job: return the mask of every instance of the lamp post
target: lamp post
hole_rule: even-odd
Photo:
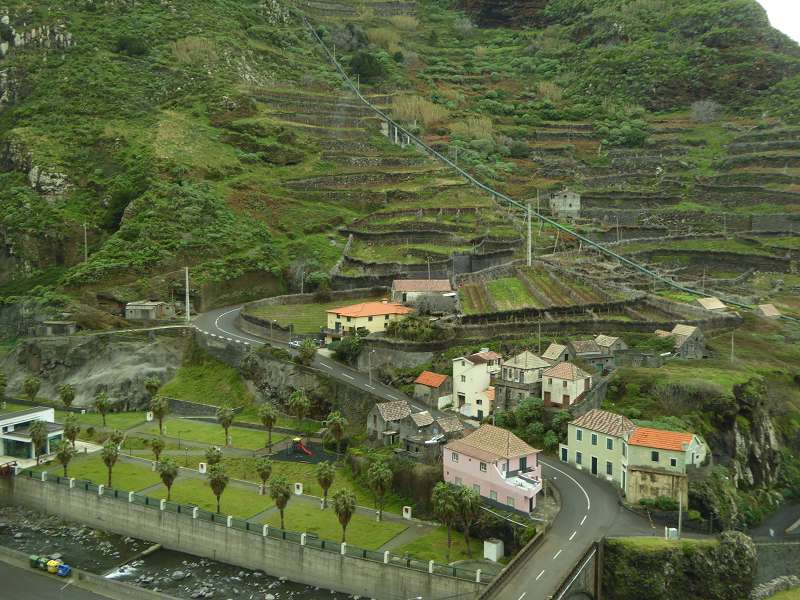
[[[373,381],[372,376],[372,371],[371,358],[372,354],[376,351],[373,348],[368,354],[368,367],[369,381],[370,385],[371,385]]]

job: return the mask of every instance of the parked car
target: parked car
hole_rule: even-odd
[[[302,344],[302,340],[294,339],[296,340],[291,340],[288,345],[292,348],[298,349],[300,348]]]

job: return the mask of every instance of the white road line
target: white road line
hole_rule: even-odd
[[[542,570],[536,578],[536,582],[537,581],[542,577],[545,572],[545,570]]]
[[[560,473],[570,479],[574,483],[578,486],[583,493],[587,502],[587,511],[591,509],[591,504],[589,496],[587,492],[582,485],[569,474],[554,466],[544,463],[541,464],[548,467]]]
[[[589,515],[584,515],[584,516],[581,521],[580,524],[582,526],[586,520],[588,516]]]
[[[332,366],[326,363],[320,362],[320,365],[324,367],[332,370],[333,368]]]
[[[570,537],[569,536],[569,541],[572,541],[575,537],[577,533],[577,531],[574,531]]]
[[[560,550],[554,555],[553,560],[556,560],[560,554],[561,554],[563,550],[562,549],[558,549]]]
[[[227,315],[241,310],[243,307],[237,307],[237,308],[227,311],[221,314],[216,318],[214,322],[214,326],[220,331],[229,335],[242,339],[254,342],[261,344],[265,344],[264,340],[254,338],[247,336],[243,336],[226,330],[219,326],[219,322],[223,317]]]
[[[387,394],[387,397],[394,400],[398,400],[398,397],[391,395]]]
[[[371,385],[367,384],[365,384],[365,387],[371,390],[375,390],[376,388]]]
[[[354,380],[354,377],[346,373],[342,373],[342,376],[351,380]]]
[[[593,550],[591,554],[587,558],[583,564],[578,571],[572,578],[568,583],[561,594],[554,600],[562,600],[571,587],[574,582],[580,575],[586,566],[592,559],[596,555],[596,550]]]
[[[527,592],[523,592],[518,599],[519,600],[521,600],[526,596]]]

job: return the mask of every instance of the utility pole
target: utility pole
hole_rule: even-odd
[[[372,372],[371,357],[372,355],[375,351],[373,348],[368,354],[368,367],[369,381],[370,385],[371,385],[373,381]]]
[[[682,527],[682,498],[679,492],[678,504],[679,503],[678,527],[678,539],[682,538],[681,537]]]
[[[537,350],[537,354],[541,355],[541,318],[539,318],[538,323]]]
[[[734,340],[735,330],[731,330],[731,354],[730,359],[732,364],[735,360],[735,345]]]
[[[84,262],[88,262],[88,241],[87,226],[86,222],[83,223],[84,243]]]
[[[300,294],[303,294],[304,292],[304,267],[302,271],[301,269],[300,288]]]
[[[190,303],[189,280],[189,270],[188,265],[185,269],[185,305],[186,321],[188,324],[191,320],[190,309]]]
[[[429,281],[431,278],[431,273],[430,260],[430,256],[427,256],[426,259],[427,259],[427,263],[428,279]]]
[[[621,242],[620,227],[619,221],[619,217],[617,214],[616,219],[616,228],[617,238],[617,242]]]
[[[527,234],[528,238],[527,253],[527,266],[530,267],[532,266],[532,219],[530,203],[528,203],[527,208]]]

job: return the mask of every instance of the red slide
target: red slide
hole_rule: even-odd
[[[307,448],[306,448],[302,442],[299,442],[298,445],[299,449],[304,453],[309,456],[313,456],[313,453]]]

